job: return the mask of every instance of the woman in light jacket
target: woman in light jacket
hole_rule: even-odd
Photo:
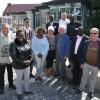
[[[49,44],[47,39],[44,34],[45,34],[45,30],[41,27],[40,26],[37,30],[37,31],[36,35],[32,38],[32,48],[36,61],[37,65],[36,74],[36,78],[34,79],[42,81],[43,77],[42,74],[43,76],[43,70],[44,62],[46,61],[46,57],[49,49]]]

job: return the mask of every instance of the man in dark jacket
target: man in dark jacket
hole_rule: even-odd
[[[58,29],[59,23],[55,21],[54,20],[54,16],[52,15],[49,16],[49,21],[46,25],[46,28],[48,32],[48,27],[51,26],[53,26],[55,30],[54,35],[57,35],[58,33]]]
[[[80,85],[78,90],[76,90],[77,95],[78,94],[82,92],[85,87],[85,85],[86,85],[89,74],[91,71],[91,75],[89,76],[91,76],[89,84],[89,94],[88,94],[91,99],[94,95],[94,90],[96,82],[96,78],[98,73],[98,69],[100,69],[100,41],[98,37],[99,37],[99,29],[97,28],[91,28],[90,31],[90,40],[85,42],[81,58],[81,66],[80,66],[83,70],[83,72]]]
[[[80,67],[80,61],[83,49],[85,41],[88,39],[88,36],[84,35],[84,28],[81,26],[79,27],[77,33],[78,31],[78,35],[73,37],[72,42],[71,48],[72,52],[71,55],[72,55],[73,69],[72,74],[73,72],[73,84],[75,87],[80,84],[82,73],[82,69]]]
[[[72,14],[70,17],[70,21],[71,21],[67,26],[67,33],[70,37],[72,41],[72,38],[77,35],[77,28],[82,25],[80,23],[75,21],[75,18]]]

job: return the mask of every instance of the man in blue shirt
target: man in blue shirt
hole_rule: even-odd
[[[66,35],[66,31],[65,33],[66,29],[65,26],[61,25],[61,27],[60,25],[58,31],[59,33],[56,38],[56,69],[55,76],[61,76],[61,78],[65,78],[66,77],[65,73],[66,75],[66,69],[65,62],[69,56],[70,44],[70,39],[68,35]],[[61,71],[60,68],[60,63],[61,65]]]

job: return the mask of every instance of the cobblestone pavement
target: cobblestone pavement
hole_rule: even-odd
[[[89,100],[91,99],[88,98],[87,93],[83,92],[82,95],[77,95],[73,92],[76,90],[73,90],[71,86],[66,82],[68,81],[62,81],[58,78],[50,77],[52,78],[44,79],[45,80],[41,83],[37,82],[34,81],[34,79],[30,79],[31,87],[30,85],[32,92],[33,90],[33,94],[31,95],[24,95],[24,100]],[[0,100],[17,100],[16,95],[16,91],[14,90],[9,89],[7,85],[6,85],[4,94],[0,96]],[[96,91],[95,96],[93,99],[90,100],[92,100],[100,100],[100,91]]]

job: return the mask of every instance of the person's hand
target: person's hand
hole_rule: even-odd
[[[42,58],[42,54],[40,53],[39,52],[38,57]]]
[[[84,65],[85,64],[81,64],[80,66],[82,70],[84,66]]]
[[[22,62],[26,65],[29,65],[31,62],[31,60],[25,60]]]

